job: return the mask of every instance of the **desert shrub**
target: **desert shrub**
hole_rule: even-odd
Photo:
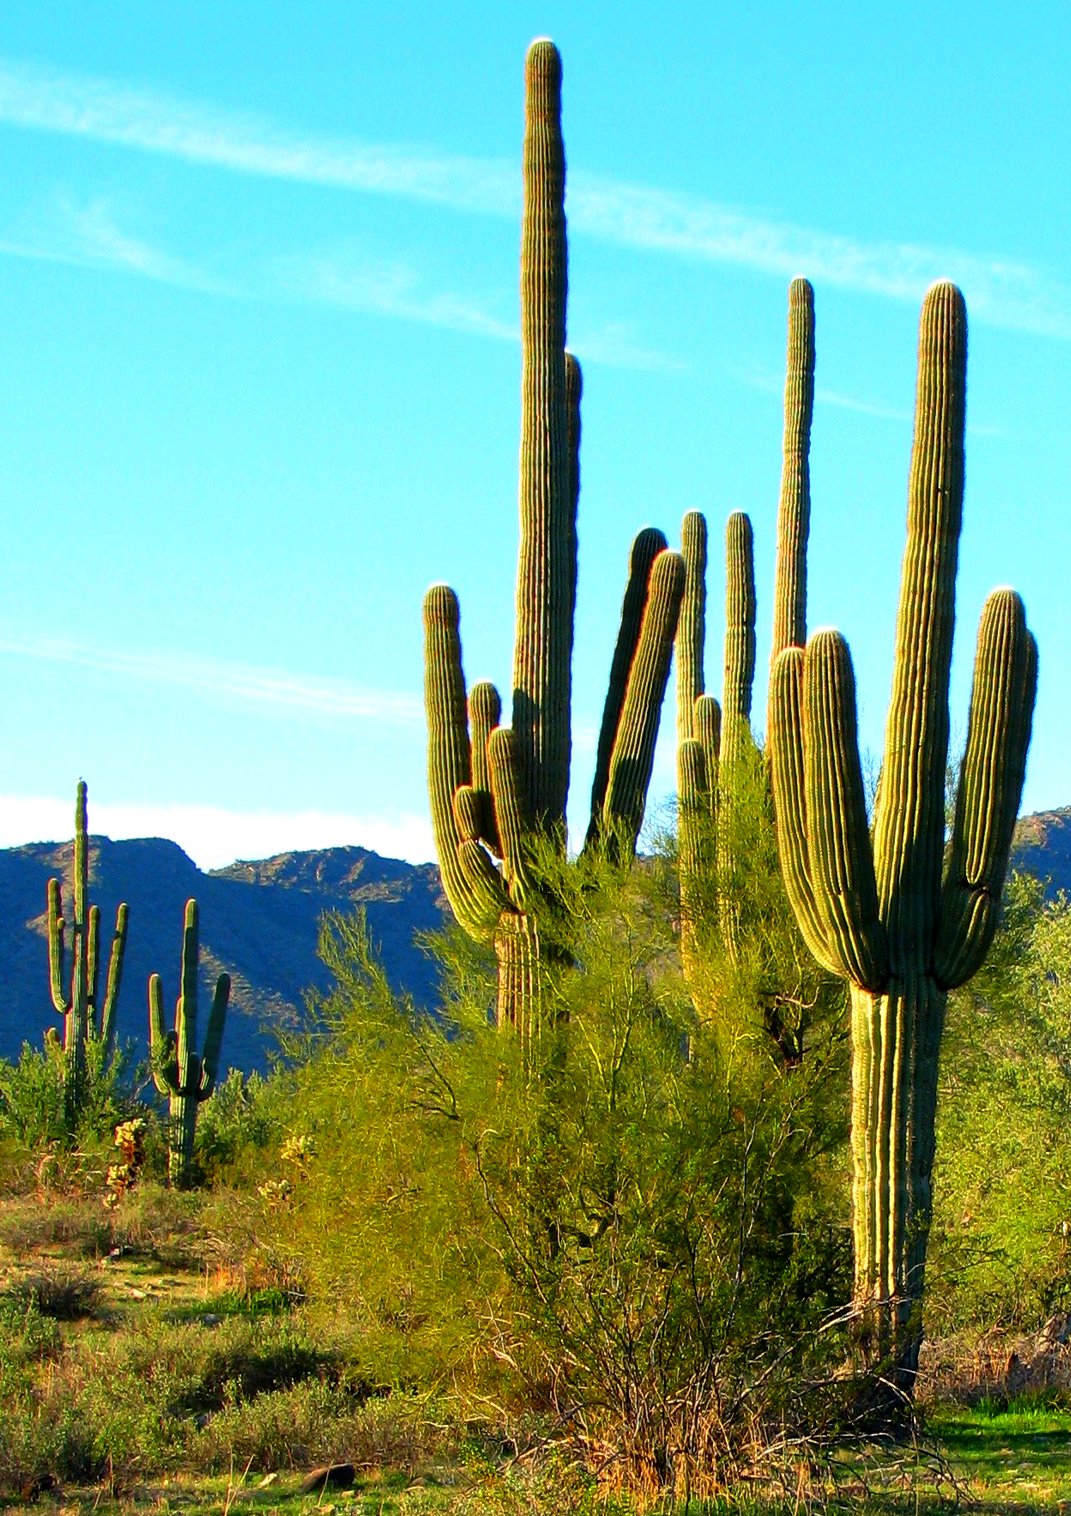
[[[206,1182],[210,1184],[225,1179],[242,1181],[257,1166],[261,1151],[275,1140],[277,1123],[269,1082],[257,1073],[246,1076],[239,1070],[231,1069],[199,1111],[195,1137],[195,1158]]]
[[[489,1022],[494,986],[467,952],[445,991],[441,1021],[393,998],[359,919],[328,918],[320,945],[338,988],[319,1002],[310,1058],[292,1074],[288,1135],[275,1152],[250,1230],[289,1255],[306,1282],[311,1305],[345,1302],[355,1321],[350,1350],[369,1382],[432,1387],[451,1381],[475,1406],[482,1395],[518,1417],[542,1415],[598,1461],[612,1456],[624,1467],[623,1482],[685,1482],[700,1465],[717,1478],[745,1461],[770,1426],[801,1414],[806,1387],[836,1357],[836,1335],[819,1329],[850,1292],[850,1257],[839,1192],[843,1124],[841,1043],[817,1039],[791,1068],[762,1042],[730,1037],[697,1021],[673,966],[672,938],[655,866],[625,871],[593,862],[548,880],[562,965],[545,984],[540,1035],[530,1043]]]
[[[87,1150],[109,1145],[116,1124],[139,1111],[134,1088],[136,1081],[128,1052],[120,1047],[107,1055],[101,1042],[91,1036],[87,1043],[84,1094],[73,1132],[66,1125],[63,1092],[64,1056],[59,1040],[48,1038],[39,1050],[24,1042],[18,1063],[0,1060],[0,1135],[14,1151],[40,1152],[49,1148]]]
[[[36,1268],[20,1276],[9,1287],[7,1294],[17,1305],[56,1321],[74,1321],[94,1316],[99,1312],[104,1283],[99,1273],[82,1267],[51,1263]]]
[[[1030,1330],[1071,1302],[1071,1179],[1066,1162],[1066,1136],[1071,1118],[1071,904],[1065,896],[1045,903],[1038,881],[1018,875],[1006,891],[1004,922],[986,966],[966,990],[951,998],[943,1055],[934,1187],[935,1213],[928,1271],[928,1325],[934,1334],[969,1329]]]

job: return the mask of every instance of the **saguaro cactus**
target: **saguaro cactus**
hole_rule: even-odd
[[[106,1057],[114,1043],[116,1002],[119,993],[129,913],[127,903],[119,904],[110,952],[103,999],[99,999],[100,907],[88,904],[89,844],[87,821],[87,787],[83,780],[78,781],[72,871],[73,917],[68,921],[63,916],[61,881],[51,878],[47,888],[47,926],[51,993],[54,1009],[64,1018],[64,1081],[65,1115],[68,1128],[73,1129],[84,1099],[87,1070],[87,1041],[92,1036],[99,1042]],[[65,952],[67,927],[71,928],[69,955]]]
[[[216,1078],[230,988],[230,976],[222,972],[217,981],[202,1054],[196,1052],[198,999],[199,924],[197,900],[191,899],[186,903],[181,961],[180,992],[176,1007],[174,1030],[164,1030],[161,977],[155,973],[150,977],[148,989],[151,1063],[154,1081],[160,1093],[169,1096],[169,1178],[177,1188],[188,1188],[194,1179],[193,1152],[198,1106],[211,1095]]]
[[[567,274],[560,57],[552,42],[533,42],[526,59],[526,114],[521,265],[522,401],[519,504],[520,528],[511,726],[500,725],[501,699],[492,684],[478,683],[467,698],[462,664],[457,596],[446,585],[433,586],[425,600],[425,684],[431,812],[444,887],[458,921],[472,936],[495,946],[499,967],[499,1017],[530,1035],[537,1021],[540,965],[550,948],[540,937],[533,852],[546,845],[565,852],[565,805],[569,781],[571,661],[576,583],[581,375],[578,363],[565,350]],[[634,846],[642,817],[683,582],[683,564],[650,529],[636,539],[599,745],[588,845],[602,839],[615,848]]]
[[[988,597],[979,631],[966,746],[950,843],[946,850],[944,797],[949,731],[948,694],[964,472],[966,310],[959,290],[944,282],[930,289],[922,309],[914,439],[909,488],[908,531],[897,622],[894,682],[871,842],[856,739],[854,679],[848,647],[836,631],[818,631],[804,650],[791,646],[778,655],[771,684],[770,743],[778,838],[786,885],[803,936],[819,962],[850,982],[852,1001],[852,1122],[855,1295],[863,1346],[873,1359],[892,1359],[894,1383],[909,1392],[917,1365],[934,1147],[938,1058],[947,994],[977,971],[992,939],[1024,774],[1036,684],[1036,650],[1019,597],[1005,588]]]

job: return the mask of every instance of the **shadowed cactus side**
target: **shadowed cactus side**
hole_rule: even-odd
[[[223,972],[218,978],[208,1021],[203,1053],[196,1051],[198,1003],[199,922],[197,901],[190,898],[185,907],[179,997],[176,1006],[174,1030],[165,1030],[160,975],[151,975],[148,988],[151,1067],[157,1091],[169,1097],[169,1179],[176,1188],[188,1188],[194,1181],[193,1152],[198,1106],[210,1097],[215,1084],[230,988],[230,976]]]
[[[47,928],[51,995],[54,1008],[64,1019],[64,1103],[66,1128],[73,1130],[84,1099],[87,1070],[87,1042],[90,1037],[97,1039],[106,1058],[114,1045],[116,1005],[120,986],[129,912],[126,902],[118,906],[102,1000],[99,996],[100,907],[88,904],[89,851],[86,783],[80,779],[77,790],[72,869],[73,914],[66,920],[63,914],[61,881],[51,878],[47,888]]]
[[[552,42],[533,42],[526,59],[526,113],[521,270],[522,400],[519,502],[520,525],[511,725],[501,725],[502,703],[495,686],[479,682],[468,693],[462,666],[458,600],[452,588],[437,584],[424,599],[425,695],[432,822],[445,892],[458,922],[473,937],[495,948],[499,969],[498,1016],[529,1037],[538,1027],[541,971],[557,949],[541,936],[539,890],[533,863],[542,847],[564,854],[571,746],[571,665],[576,589],[581,377],[578,363],[565,349],[567,277],[560,57]],[[642,818],[683,583],[683,564],[657,532],[647,530],[635,541],[598,749],[588,844],[626,853],[634,847]]]
[[[1017,594],[996,590],[985,605],[978,636],[968,731],[950,842],[946,849],[944,790],[949,737],[948,696],[964,471],[966,313],[961,293],[947,282],[930,289],[922,309],[914,438],[909,487],[908,530],[897,622],[894,679],[873,828],[868,827],[856,734],[854,677],[847,645],[836,631],[819,631],[806,646],[783,649],[773,668],[770,709],[770,747],[779,844],[787,890],[803,935],[818,961],[850,983],[852,1002],[852,1123],[855,1296],[863,1351],[870,1362],[892,1362],[886,1382],[909,1394],[917,1367],[934,1149],[938,1059],[947,994],[977,971],[992,940],[1024,775],[1036,684],[1036,647]]]

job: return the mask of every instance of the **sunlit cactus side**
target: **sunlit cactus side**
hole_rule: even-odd
[[[1017,594],[996,590],[985,605],[978,637],[967,741],[950,842],[946,849],[944,793],[949,737],[948,699],[958,545],[962,513],[967,333],[964,298],[952,284],[933,286],[922,308],[907,534],[897,623],[893,688],[872,836],[867,819],[856,735],[854,680],[847,646],[837,632],[823,631],[778,655],[771,684],[770,743],[779,844],[788,892],[804,937],[820,962],[850,982],[852,999],[852,1123],[855,1290],[861,1344],[870,1359],[891,1361],[889,1380],[909,1393],[917,1368],[934,1150],[938,1058],[947,994],[978,970],[992,938],[1024,776],[1036,685],[1036,647]]]
[[[169,1098],[169,1179],[176,1188],[188,1188],[195,1180],[193,1156],[198,1106],[211,1096],[216,1079],[231,981],[225,972],[217,980],[202,1053],[197,1052],[199,929],[198,907],[195,899],[188,900],[185,909],[179,996],[176,1006],[174,1030],[164,1028],[162,983],[158,974],[151,975],[148,988],[151,1066],[156,1089]]]
[[[102,998],[99,994],[100,907],[88,904],[89,849],[86,783],[80,779],[77,790],[71,887],[73,915],[64,918],[61,881],[53,877],[47,885],[47,928],[51,995],[54,1008],[64,1019],[64,1090],[65,1118],[69,1130],[73,1129],[84,1100],[87,1074],[87,1044],[90,1037],[97,1039],[106,1058],[114,1045],[116,1006],[120,987],[129,913],[126,902],[118,907]]]
[[[808,280],[799,276],[790,283],[784,409],[783,465],[779,509],[771,664],[785,648],[806,644],[806,556],[810,515],[809,450],[814,398],[815,326],[813,289]]]
[[[567,268],[564,204],[565,168],[561,129],[561,62],[553,42],[533,42],[526,60],[526,114],[521,265],[522,395],[519,508],[520,526],[511,725],[501,726],[501,700],[493,685],[479,682],[468,694],[462,664],[459,603],[453,589],[437,584],[424,602],[425,669],[429,786],[433,827],[445,892],[461,927],[496,951],[499,972],[498,1017],[530,1037],[538,1028],[542,968],[555,949],[540,937],[533,859],[546,846],[564,856],[570,759],[571,660],[576,593],[581,377],[578,362],[565,351]],[[680,601],[683,565],[658,533],[641,533],[634,550],[601,734],[588,843],[621,852],[634,848],[643,812]]]

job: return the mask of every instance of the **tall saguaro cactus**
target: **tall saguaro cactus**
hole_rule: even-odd
[[[185,909],[179,996],[176,1006],[174,1030],[164,1030],[161,976],[152,974],[148,989],[151,1063],[154,1081],[160,1093],[169,1097],[169,1179],[176,1188],[188,1188],[194,1179],[193,1152],[198,1106],[211,1096],[216,1078],[230,988],[230,976],[223,972],[218,978],[209,1017],[203,1052],[196,1051],[198,1002],[199,924],[197,900],[188,899]]]
[[[929,291],[922,310],[914,440],[909,485],[908,530],[897,622],[893,691],[871,841],[856,739],[854,678],[847,645],[836,631],[819,631],[803,649],[789,646],[776,659],[771,686],[770,742],[778,837],[786,884],[803,936],[820,963],[850,982],[852,1002],[852,1122],[855,1295],[866,1348],[877,1359],[891,1358],[899,1388],[910,1391],[917,1364],[934,1150],[938,1058],[947,994],[977,971],[992,939],[1025,770],[1036,683],[1036,649],[1019,596],[1003,588],[988,597],[979,628],[967,739],[950,842],[946,849],[944,795],[949,736],[948,696],[963,488],[967,334],[964,298],[953,285],[941,282]]]
[[[551,948],[540,936],[537,878],[532,859],[542,845],[564,852],[570,759],[571,662],[577,570],[576,515],[579,494],[580,366],[565,350],[567,269],[564,205],[565,167],[561,128],[561,61],[553,42],[540,38],[527,52],[521,271],[522,399],[519,506],[520,526],[511,726],[500,725],[501,699],[493,685],[478,682],[468,694],[462,666],[458,598],[445,584],[432,587],[425,599],[425,692],[431,813],[444,888],[459,924],[478,940],[494,945],[499,965],[498,1017],[530,1036],[538,1020],[540,970]],[[659,533],[647,529],[635,541],[600,739],[588,842],[633,848],[642,818],[683,583],[683,565]]]
[[[65,1119],[69,1131],[74,1127],[84,1099],[87,1070],[87,1042],[91,1036],[99,1042],[106,1057],[114,1042],[116,1005],[120,986],[129,912],[126,902],[118,906],[102,1000],[99,996],[100,907],[88,904],[89,848],[86,783],[80,779],[77,790],[72,870],[73,915],[68,921],[63,914],[61,881],[51,878],[47,888],[47,925],[51,995],[54,1008],[64,1019],[64,1091]],[[71,930],[67,954],[67,928]]]

